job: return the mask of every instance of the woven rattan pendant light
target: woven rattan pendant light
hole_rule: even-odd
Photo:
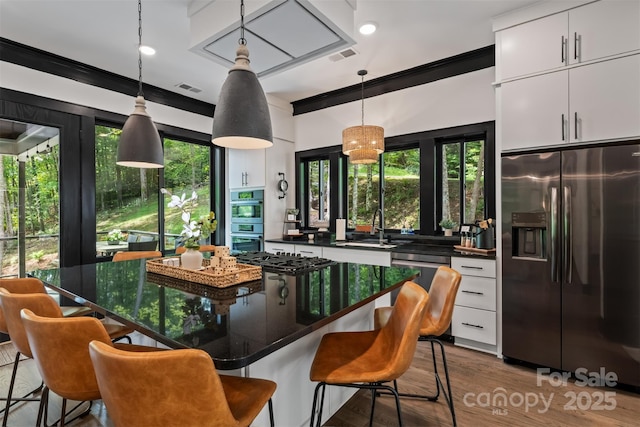
[[[369,164],[376,163],[380,154],[384,152],[384,129],[379,126],[364,124],[364,77],[368,72],[365,70],[361,70],[357,72],[361,79],[362,102],[361,113],[361,125],[354,126],[344,129],[342,133],[343,149],[343,153],[348,156],[351,164]]]

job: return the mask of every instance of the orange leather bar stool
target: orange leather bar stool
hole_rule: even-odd
[[[46,289],[42,281],[36,278],[2,278],[0,281],[0,287],[5,289],[12,293],[47,293]],[[90,307],[80,306],[61,306],[62,313],[65,317],[72,316],[81,316],[94,312]],[[5,322],[0,309],[0,332],[7,333]]]
[[[461,279],[460,273],[446,266],[441,266],[437,270],[430,286],[428,303],[426,313],[420,328],[420,340],[430,341],[436,386],[436,393],[432,395],[422,395],[403,393],[398,393],[400,396],[425,399],[436,402],[442,391],[451,413],[454,427],[457,425],[454,409],[449,375],[444,346],[437,337],[443,334],[450,327],[455,302]],[[375,328],[381,328],[387,323],[392,311],[392,307],[382,307],[375,310],[374,320]],[[438,372],[436,360],[435,344],[439,345],[443,363],[446,382],[446,390]],[[398,382],[393,381],[396,391]]]
[[[198,251],[201,252],[214,252],[216,247],[215,245],[200,245]],[[176,248],[175,253],[177,255],[186,252],[186,248],[184,246],[180,246]]]
[[[194,349],[185,349],[148,353],[129,352],[116,349],[102,342],[92,341],[89,349],[102,398],[110,418],[116,427],[146,427],[153,426],[200,427],[209,425],[222,426],[249,426],[268,402],[271,426],[274,426],[271,398],[276,389],[276,384],[269,380],[220,375],[216,371],[211,357],[205,351]]]
[[[20,310],[26,308],[41,315],[49,317],[63,317],[63,313],[58,305],[49,295],[42,293],[21,294],[17,293],[15,294],[8,292],[5,288],[0,288],[0,306],[4,315],[9,335],[17,352],[10,383],[3,421],[3,426],[7,426],[8,412],[12,399],[12,394],[17,372],[19,358],[21,354],[33,359],[32,353],[20,315]],[[111,339],[118,339],[131,332],[130,328],[117,325],[105,324]],[[76,317],[79,319],[90,318],[92,317]],[[28,399],[31,400],[41,400],[39,399]]]
[[[112,261],[114,262],[130,260],[136,259],[153,258],[157,258],[162,257],[162,253],[159,251],[119,251],[114,254]]]
[[[33,293],[38,293],[47,294],[44,284],[38,278],[0,278],[0,287],[5,289],[12,293],[18,293],[22,294]],[[91,308],[82,306],[62,306],[60,308],[64,316],[82,316],[90,313],[93,311]],[[4,400],[9,402],[9,407],[20,401],[38,401],[39,399],[26,397],[40,390],[43,385],[39,385],[35,389],[19,398],[0,398],[0,400]],[[0,332],[9,335],[9,333],[4,315],[0,305]],[[14,362],[14,373],[11,380],[15,380],[15,376],[21,354],[17,353]],[[7,408],[1,408],[0,412],[5,411]]]
[[[385,325],[371,331],[329,333],[324,335],[316,352],[310,371],[310,380],[319,382],[315,389],[310,426],[313,427],[319,390],[322,389],[317,422],[318,427],[321,423],[326,385],[367,389],[371,390],[371,402],[370,425],[372,425],[377,391],[386,391],[394,394],[399,424],[403,425],[399,398],[396,389],[383,383],[394,381],[408,369],[412,362],[417,344],[421,322],[425,313],[428,297],[427,292],[420,286],[412,282],[405,282],[402,287]]]
[[[45,385],[39,410],[36,426],[40,425],[43,416],[46,423],[49,391],[52,391],[63,398],[60,421],[60,427],[64,427],[67,400],[88,401],[96,400],[101,398],[89,352],[89,342],[94,341],[99,341],[109,346],[113,346],[111,339],[104,326],[98,319],[91,317],[63,318],[57,317],[43,317],[26,308],[21,310],[21,318],[32,354]],[[157,351],[157,348],[127,344],[115,344],[116,347],[136,351]]]

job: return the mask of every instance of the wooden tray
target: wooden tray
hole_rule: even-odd
[[[262,267],[243,264],[237,264],[238,271],[234,272],[218,274],[214,274],[213,267],[209,267],[209,259],[203,259],[203,268],[200,270],[191,270],[180,267],[162,264],[163,257],[146,261],[146,271],[183,280],[220,288],[224,288],[248,281],[257,280],[262,278]]]
[[[461,246],[459,245],[454,245],[454,249],[461,252],[468,252],[482,254],[486,255],[495,254],[496,250],[495,248],[491,249],[470,248]]]

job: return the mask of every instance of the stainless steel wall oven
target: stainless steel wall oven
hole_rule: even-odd
[[[249,251],[263,251],[263,246],[264,232],[263,228],[264,220],[264,211],[263,206],[264,190],[241,190],[231,192],[231,250],[235,253]]]

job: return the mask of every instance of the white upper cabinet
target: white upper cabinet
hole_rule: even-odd
[[[500,125],[502,129],[502,150],[515,150],[573,143],[599,141],[628,138],[634,138],[640,135],[640,53],[629,56],[503,83],[500,89],[502,104]]]
[[[640,54],[634,55],[574,68],[569,70],[570,83],[569,100],[570,142],[594,141],[619,138],[637,137],[640,133]]]
[[[502,150],[512,150],[562,144],[568,142],[567,128],[568,112],[568,95],[569,87],[568,72],[564,70],[535,77],[526,78],[503,83],[500,89],[503,107],[500,121],[502,128]]]
[[[569,11],[569,29],[568,60],[570,64],[585,62],[640,49],[640,1],[634,0],[604,0],[573,9]]]
[[[553,71],[572,64],[582,63],[634,51],[640,49],[640,1],[632,0],[601,0],[545,17],[527,22],[499,31],[497,37],[498,60],[500,71],[498,78],[501,81],[546,71]]]
[[[568,14],[565,12],[539,19],[507,29],[499,32],[499,45],[501,80],[512,78],[542,71],[557,69],[566,66],[566,43],[568,31]]]
[[[265,149],[252,150],[234,149],[228,149],[228,172],[229,188],[234,189],[238,188],[257,187],[265,187]]]

